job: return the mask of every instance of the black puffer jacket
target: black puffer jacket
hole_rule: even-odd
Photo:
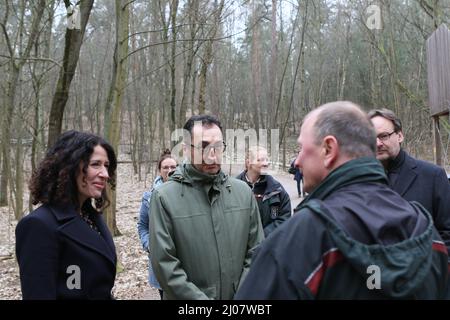
[[[245,182],[250,186],[257,201],[262,224],[264,229],[264,233],[266,237],[278,226],[285,221],[291,216],[291,204],[289,196],[281,184],[270,175],[261,175],[260,180],[254,184],[247,181],[246,176],[246,171],[237,176],[237,178]]]

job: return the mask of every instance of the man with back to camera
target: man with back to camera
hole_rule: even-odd
[[[383,167],[375,158],[376,146],[376,136],[372,125],[366,114],[355,103],[339,101],[324,105],[312,111],[305,117],[298,140],[300,151],[295,163],[303,172],[305,191],[310,193],[296,209],[296,214],[271,234],[261,245],[254,256],[249,273],[236,295],[236,299],[436,299],[444,298],[447,279],[447,250],[433,224],[431,216],[420,204],[409,203],[388,187]]]
[[[244,182],[228,176],[221,169],[221,161],[225,146],[220,122],[216,118],[206,115],[197,115],[190,118],[183,127],[188,136],[184,138],[183,150],[188,157],[188,162],[179,166],[167,182],[154,191],[151,200],[150,232],[151,236],[150,246],[151,260],[156,276],[163,290],[163,299],[232,299],[238,287],[247,274],[253,249],[264,239],[264,235],[256,201],[250,189]]]
[[[434,224],[439,233],[446,244],[448,251],[450,248],[450,184],[447,178],[445,171],[440,167],[430,163],[416,159],[407,154],[401,147],[404,138],[401,121],[391,110],[386,109],[370,110],[369,115],[377,135],[377,158],[383,165],[387,175],[390,187],[408,201],[417,201],[426,208],[433,218]]]

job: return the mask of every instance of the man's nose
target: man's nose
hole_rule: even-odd
[[[216,162],[217,157],[217,153],[215,149],[216,148],[210,148],[206,150],[205,149],[206,157],[206,163],[208,164],[212,164]]]
[[[298,154],[294,162],[294,166],[298,168],[300,168],[300,162],[299,157],[300,159],[300,154]]]
[[[378,148],[384,145],[382,141],[377,137],[376,139],[376,143]]]

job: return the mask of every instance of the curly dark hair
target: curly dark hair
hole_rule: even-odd
[[[90,157],[93,153],[95,147],[100,146],[104,148],[107,154],[109,162],[108,172],[109,176],[108,182],[113,190],[115,187],[115,174],[117,166],[117,159],[113,148],[106,140],[96,135],[89,133],[71,130],[62,134],[53,146],[48,150],[46,155],[32,175],[29,185],[33,204],[72,204],[78,209],[80,206],[78,198],[78,189],[76,179],[79,173],[80,162],[83,164],[82,172],[86,173]],[[101,198],[95,199],[95,205],[98,210],[105,208],[110,204],[104,189]]]

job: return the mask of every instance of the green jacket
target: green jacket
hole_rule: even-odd
[[[264,235],[256,202],[251,191],[245,183],[227,176],[221,171],[216,175],[205,175],[189,164],[184,164],[177,169],[167,182],[152,193],[151,203],[150,232],[151,236],[150,247],[152,266],[164,292],[164,299],[232,299],[240,283],[248,272],[252,251],[264,239]]]

